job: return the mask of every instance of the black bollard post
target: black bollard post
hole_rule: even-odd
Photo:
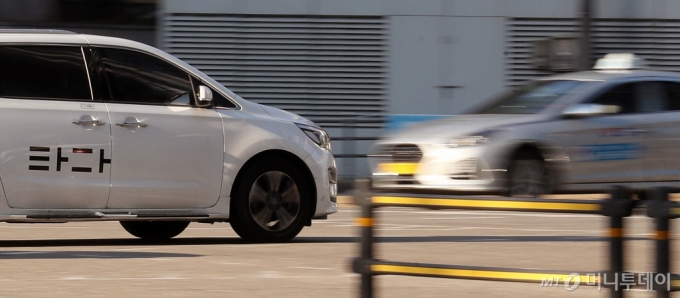
[[[619,285],[619,280],[622,276],[623,270],[623,218],[630,215],[625,209],[632,209],[632,203],[630,203],[630,194],[623,187],[615,186],[610,192],[611,197],[609,202],[605,202],[604,208],[610,210],[603,210],[605,215],[610,217],[609,241],[610,243],[610,269],[605,277],[606,283],[614,286],[610,289],[610,297],[615,298],[623,298],[623,290]]]
[[[670,273],[670,267],[669,263],[670,259],[670,245],[669,228],[670,214],[667,210],[668,206],[668,189],[663,187],[654,188],[651,196],[657,208],[661,208],[663,211],[658,213],[655,219],[656,225],[655,237],[656,247],[656,272],[654,276],[654,281],[657,298],[667,298],[669,297]],[[660,283],[661,277],[662,275],[664,283]]]
[[[373,275],[370,269],[370,264],[373,259],[373,247],[374,243],[373,232],[373,207],[371,201],[370,180],[357,180],[356,187],[355,204],[361,206],[362,214],[357,220],[356,224],[361,228],[361,254],[357,263],[355,260],[355,270],[361,273],[361,281],[360,298],[373,298]]]

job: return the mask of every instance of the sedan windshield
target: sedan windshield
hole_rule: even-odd
[[[524,85],[514,92],[502,96],[491,104],[475,111],[474,114],[534,114],[539,112],[547,107],[559,98],[572,90],[577,86],[583,83],[582,81],[568,80],[550,80],[548,81],[537,81]]]

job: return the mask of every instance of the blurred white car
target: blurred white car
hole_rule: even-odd
[[[465,194],[497,194],[532,197],[550,193],[603,191],[607,185],[623,183],[637,191],[654,185],[680,186],[680,161],[677,151],[680,146],[680,73],[637,70],[640,61],[630,54],[609,55],[598,61],[594,71],[571,73],[547,77],[529,83],[514,92],[505,95],[469,113],[419,124],[385,136],[372,147],[369,160],[373,173],[374,187],[383,188],[443,191]]]
[[[195,68],[158,49],[129,40],[49,30],[0,30],[0,133],[3,137],[0,147],[0,222],[54,222],[116,220],[132,235],[146,239],[168,239],[181,233],[190,222],[212,223],[229,221],[239,236],[251,241],[285,241],[294,237],[315,218],[323,218],[337,211],[336,167],[327,133],[309,120],[290,113],[244,100]]]

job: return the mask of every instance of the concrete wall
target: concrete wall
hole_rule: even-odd
[[[455,114],[502,90],[503,86],[503,41],[504,19],[500,17],[442,17],[420,16],[391,16],[389,111],[394,114]]]

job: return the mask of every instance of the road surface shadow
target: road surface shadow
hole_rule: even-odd
[[[156,245],[167,246],[198,245],[233,245],[254,244],[235,237],[190,237],[188,238],[178,238],[165,241],[146,241],[138,239],[117,238],[109,239],[56,239],[34,240],[0,240],[0,248],[7,247],[75,247],[98,246],[152,246]],[[375,237],[376,243],[412,243],[475,242],[605,242],[609,238],[596,236],[388,236],[388,237]],[[349,243],[358,242],[359,237],[341,236],[300,236],[287,243],[292,244],[317,243]],[[652,239],[639,237],[623,237],[627,241],[639,241]]]
[[[88,258],[101,259],[131,259],[168,258],[198,257],[202,255],[191,254],[173,253],[148,252],[115,251],[2,251],[0,254],[0,260],[33,259],[84,259]]]
[[[203,238],[179,238],[162,241],[147,241],[139,239],[129,238],[88,239],[53,239],[21,240],[0,240],[0,248],[7,247],[65,247],[104,246],[146,246],[161,245],[165,246],[170,245],[214,245],[237,244],[248,244],[246,242],[237,237],[205,237]]]
[[[381,243],[421,243],[462,242],[601,242],[608,241],[609,238],[597,236],[390,236],[386,237],[376,237],[374,242]],[[344,243],[357,242],[359,237],[298,237],[290,241],[294,243]],[[630,241],[651,240],[651,239],[639,237],[624,237],[624,241]]]

